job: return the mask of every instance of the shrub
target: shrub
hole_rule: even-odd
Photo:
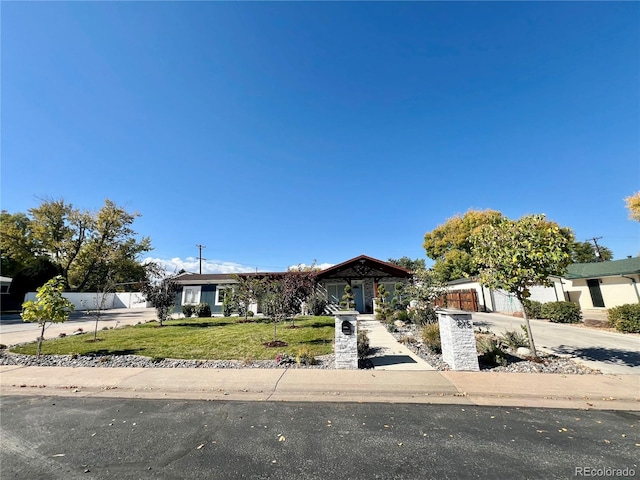
[[[434,309],[430,304],[425,306],[415,307],[409,307],[408,315],[410,320],[417,325],[424,325],[433,324],[438,322],[437,315]]]
[[[476,343],[477,351],[479,355],[479,359],[484,365],[495,366],[499,365],[503,366],[507,364],[507,360],[495,337],[491,335],[481,335],[476,338]]]
[[[248,310],[247,312],[247,316],[249,317],[253,317],[254,316],[254,312],[252,310]]]
[[[577,323],[581,321],[581,315],[580,307],[576,304],[572,302],[560,301],[558,302],[550,302],[542,305],[542,318],[548,319],[552,322],[559,323]]]
[[[435,353],[440,353],[442,352],[440,335],[438,322],[425,325],[422,329],[421,334],[424,345],[430,350]]]
[[[358,359],[366,359],[370,352],[370,344],[368,336],[365,330],[358,330],[357,341]]]
[[[612,308],[608,310],[608,318],[610,325],[619,331],[627,333],[640,333],[640,303],[636,304],[627,304]]]
[[[195,311],[196,306],[194,305],[183,305],[182,308],[182,313],[184,314],[185,318],[189,318],[192,317]]]
[[[409,315],[406,310],[397,310],[394,315],[396,319],[405,323],[411,322],[410,321]]]
[[[528,299],[523,300],[523,306],[526,314],[528,318],[537,319],[543,318],[542,315],[542,303],[537,301],[533,301]]]
[[[194,308],[194,312],[197,317],[211,317],[211,309],[209,304],[204,302],[197,304]]]
[[[320,316],[324,314],[325,309],[327,305],[327,301],[323,298],[313,295],[308,302],[308,308],[312,315],[316,316]]]
[[[315,358],[312,354],[308,347],[305,346],[300,348],[297,353],[296,358],[296,363],[299,365],[315,365],[317,362]]]
[[[285,365],[292,364],[296,361],[295,360],[292,356],[286,353],[278,353],[276,357],[276,363],[279,365]]]
[[[501,338],[502,342],[510,348],[515,351],[520,347],[528,347],[529,343],[525,335],[514,330],[515,331],[506,331],[502,334]]]

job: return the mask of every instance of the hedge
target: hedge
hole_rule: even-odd
[[[572,302],[562,301],[552,302],[542,304],[541,311],[542,318],[544,318],[556,323],[579,323],[581,320],[581,313],[579,305]]]
[[[617,329],[616,330],[627,333],[640,333],[640,303],[638,304],[627,304],[612,308],[608,310],[608,318],[610,325]]]

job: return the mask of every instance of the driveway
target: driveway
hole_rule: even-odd
[[[617,374],[640,374],[640,335],[634,334],[624,334],[582,327],[577,325],[558,324],[540,320],[530,320],[536,347],[545,349],[559,355],[570,355],[589,367],[599,369],[604,373]],[[525,324],[523,319],[516,317],[493,313],[472,313],[474,326],[488,329],[495,333],[500,334],[507,330],[521,331],[521,326]]]
[[[37,323],[23,322],[19,314],[1,315],[0,320],[0,344],[11,345],[36,341],[42,328]],[[141,308],[129,309],[123,308],[121,309],[111,309],[103,312],[98,325],[98,329],[105,327],[113,327],[147,322],[156,319],[155,308]],[[80,328],[85,331],[92,331],[95,327],[95,317],[82,311],[73,311],[66,322],[54,324],[48,323],[44,335],[45,339],[56,338],[61,332],[69,335]]]

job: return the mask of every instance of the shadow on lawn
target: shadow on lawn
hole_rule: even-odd
[[[167,326],[201,328],[218,327],[230,325],[234,325],[233,323],[216,321],[198,322],[186,322],[176,323],[172,323]]]
[[[305,326],[313,328],[319,328],[330,327],[334,327],[334,324],[332,323],[325,323],[319,322],[315,322],[308,325],[303,325]]]
[[[315,339],[313,340],[303,341],[299,342],[302,344],[317,345],[323,345],[330,344],[331,342],[331,340],[321,339]]]
[[[142,350],[138,349],[134,349],[112,350],[102,349],[93,352],[89,352],[85,355],[88,356],[99,357],[112,356],[136,355]]]

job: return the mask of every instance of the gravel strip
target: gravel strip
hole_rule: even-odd
[[[539,352],[539,361],[534,361],[518,356],[514,351],[506,352],[507,366],[495,366],[480,364],[480,372],[536,373],[573,374],[600,374],[603,372],[585,366],[566,357],[560,357],[555,355]],[[392,335],[408,347],[411,351],[425,360],[437,370],[442,371],[450,370],[449,366],[442,359],[442,355],[434,353],[422,344],[418,330],[413,324],[398,328]],[[407,342],[407,338],[416,340]]]
[[[279,364],[274,360],[259,360],[247,362],[232,360],[196,360],[174,359],[155,359],[147,357],[132,355],[42,355],[39,360],[33,355],[14,354],[5,350],[0,350],[0,365],[42,366],[65,367],[130,368],[212,368],[229,369],[252,368],[295,368],[334,369],[334,354],[316,357],[317,365],[299,365],[295,363],[283,363]]]

